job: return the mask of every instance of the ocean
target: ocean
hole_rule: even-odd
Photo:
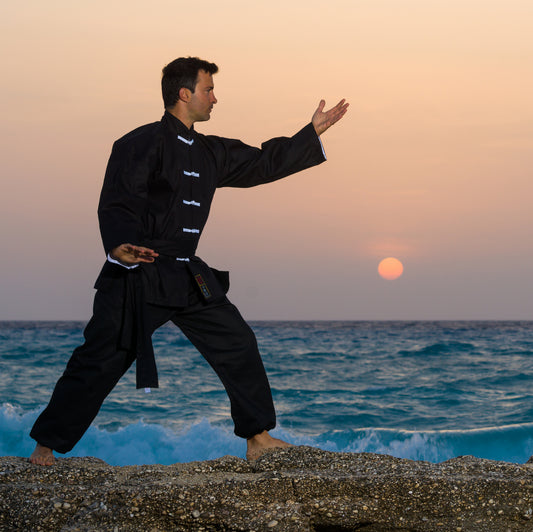
[[[443,321],[346,321],[280,322],[250,322],[256,334],[270,381],[278,416],[278,427],[271,433],[294,444],[313,446],[332,451],[381,453],[411,459],[440,462],[463,454],[524,464],[533,453],[533,321]],[[106,400],[96,420],[74,450],[65,456],[97,456],[112,465],[163,464],[212,459],[226,455],[245,456],[245,442],[233,435],[228,399],[216,375],[175,326],[167,325],[155,332],[153,339],[160,378],[160,388],[149,393],[135,389],[135,371],[132,367]],[[44,406],[73,349],[82,342],[83,322],[0,322],[0,455],[29,456],[35,443],[27,436],[33,423]]]

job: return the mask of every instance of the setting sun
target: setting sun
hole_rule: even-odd
[[[402,275],[403,271],[403,264],[397,259],[393,257],[389,257],[384,259],[379,263],[378,268],[378,272],[381,277],[387,280],[394,280],[398,278]]]

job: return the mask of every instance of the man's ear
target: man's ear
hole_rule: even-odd
[[[184,87],[181,87],[179,91],[179,100],[184,101],[182,102],[188,103],[192,94],[190,90]]]

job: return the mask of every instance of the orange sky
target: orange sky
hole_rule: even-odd
[[[345,96],[352,104],[344,120],[322,137],[329,162],[278,183],[251,190],[220,190],[198,253],[212,265],[232,272],[231,298],[249,319],[533,319],[533,291],[530,279],[533,250],[531,242],[532,209],[533,85],[533,2],[529,0],[300,0],[253,3],[242,0],[185,4],[171,0],[78,2],[30,0],[22,3],[4,3],[0,12],[0,37],[3,50],[1,96],[1,243],[5,259],[0,282],[0,319],[85,319],[90,316],[93,283],[103,260],[95,209],[112,141],[137,126],[161,118],[160,69],[179,55],[197,55],[219,64],[215,91],[219,101],[209,122],[197,125],[200,131],[238,138],[255,145],[272,136],[292,134],[308,122],[320,98],[332,105]],[[388,283],[376,273],[380,259],[397,256],[406,268],[400,279]]]

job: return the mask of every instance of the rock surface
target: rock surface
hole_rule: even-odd
[[[94,458],[61,458],[51,467],[36,466],[19,457],[0,457],[0,530],[5,531],[201,531],[307,531],[326,532],[359,530],[368,532],[385,531],[496,531],[533,530],[533,464],[515,464],[465,457],[456,458],[439,464],[413,461],[372,454],[333,453],[307,447],[295,447],[271,452],[252,462],[228,456],[216,460],[164,466],[157,465],[114,467]]]

